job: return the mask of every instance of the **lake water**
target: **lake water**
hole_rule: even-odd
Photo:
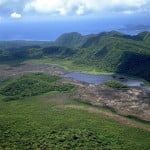
[[[76,72],[72,72],[72,73],[65,74],[64,77],[69,78],[80,81],[90,83],[103,84],[105,81],[110,80],[118,80],[122,82],[123,84],[133,87],[140,87],[143,85],[141,84],[145,84],[143,82],[138,80],[126,77],[122,79],[119,80],[118,78],[114,78],[114,76],[110,75],[94,75],[83,73]],[[150,90],[150,87],[142,87],[146,90]]]

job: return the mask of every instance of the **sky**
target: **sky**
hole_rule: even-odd
[[[150,0],[0,0],[0,40],[14,40],[18,39],[23,40],[53,40],[57,38],[61,34],[67,32],[79,32],[83,34],[96,33],[103,32],[101,31],[119,30],[122,32],[127,32],[133,34],[141,31],[150,29]]]

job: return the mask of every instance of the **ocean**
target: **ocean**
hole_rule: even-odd
[[[121,32],[123,32],[129,34],[136,34],[139,32],[146,30],[150,30],[150,23],[148,22],[136,21],[129,19],[124,19],[119,18],[119,20],[113,19],[108,18],[110,19],[100,18],[102,19],[82,19],[78,20],[74,19],[70,20],[57,20],[37,21],[15,21],[0,23],[0,40],[54,40],[59,36],[64,33],[71,32],[78,32],[85,35],[86,34],[99,33],[104,31],[108,31],[115,30]]]

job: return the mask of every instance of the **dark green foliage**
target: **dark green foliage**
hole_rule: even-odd
[[[70,91],[75,88],[74,87],[74,86],[70,84],[63,84],[59,82],[60,78],[61,77],[49,75],[41,73],[37,73],[33,74],[29,74],[23,75],[23,76],[10,81],[4,87],[0,89],[0,94],[7,96],[10,96],[4,99],[6,101],[16,100],[16,96],[24,97],[27,96],[32,96],[39,95],[43,93],[45,93],[51,91],[69,92]]]
[[[61,79],[61,77],[56,75],[50,75],[43,73],[39,73],[41,72],[37,73],[33,73],[29,74],[31,73],[27,74],[26,74],[20,77],[20,79],[29,78],[40,80],[48,82],[55,82]]]
[[[0,50],[8,50],[8,49],[12,50],[25,48],[29,49],[30,48],[36,48],[50,46],[54,43],[53,42],[47,41],[29,41],[19,40],[16,40],[12,41],[0,41]]]
[[[8,102],[18,100],[22,98],[21,96],[8,96],[4,98],[3,97],[3,101]]]
[[[70,48],[55,46],[50,46],[52,47],[48,47],[41,49],[43,48],[28,48],[30,49],[24,48],[12,50],[0,50],[0,64],[1,62],[5,62],[20,61],[18,60],[22,61],[30,59],[38,59],[43,57],[46,56],[61,58],[71,57],[75,54],[75,50]]]
[[[97,52],[96,52],[95,56],[98,58],[102,58],[106,56],[109,50],[109,47],[105,46],[102,48],[102,49]]]
[[[106,81],[105,81],[104,85],[107,85],[105,86],[110,87],[115,89],[119,89],[128,88],[128,86],[127,86],[122,83],[118,81],[110,80]]]
[[[51,46],[51,47],[44,48],[43,50],[43,54],[47,56],[47,55],[54,56],[52,55],[59,57],[70,57],[74,54],[74,50],[70,48],[62,47],[55,46]]]
[[[123,72],[127,74],[131,74],[137,76],[139,76],[146,79],[146,80],[150,81],[150,55],[146,55],[130,52],[125,52],[122,57],[121,60],[121,62],[117,69],[118,74],[120,72],[122,73]]]
[[[30,49],[26,48],[20,48],[22,49],[7,50],[0,50],[0,63],[3,62],[1,63],[5,62],[22,61],[29,59],[35,59],[39,58],[43,56],[42,50],[39,48],[28,48]]]
[[[24,59],[28,58],[28,53],[27,49],[23,50],[17,50],[11,51],[11,56],[12,60],[19,59]]]
[[[6,96],[13,96],[17,95],[26,96],[31,96],[36,95],[50,91],[49,90],[49,84],[47,82],[43,82],[35,79],[31,79],[27,78],[29,79],[20,79],[17,81],[15,81],[9,84],[0,91],[0,93]]]
[[[136,36],[136,37],[141,40],[142,40],[148,44],[150,44],[150,32],[143,32],[139,34]]]

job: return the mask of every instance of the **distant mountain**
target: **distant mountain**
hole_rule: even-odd
[[[73,33],[66,33],[57,38],[55,41],[22,41],[24,40],[18,41],[20,40],[16,41],[0,41],[0,50],[3,50],[11,48],[12,50],[12,48],[16,49],[14,48],[28,47],[32,47],[36,46],[43,47],[54,46],[58,46],[75,47],[79,47],[83,45],[89,38],[95,36],[93,35],[86,35],[84,36],[79,33],[75,32],[71,32]]]
[[[79,33],[75,32],[71,32],[73,33],[66,33],[57,38],[55,42],[54,41],[54,45],[60,46],[75,47],[79,47],[83,45],[88,39],[94,36],[95,35],[86,35],[84,36]]]
[[[143,32],[133,36],[120,33],[115,31],[109,32],[103,32],[98,34],[88,35],[84,36],[76,32],[63,34],[57,40],[53,42],[43,43],[37,42],[38,45],[43,46],[42,48],[39,47],[19,48],[13,51],[9,50],[10,51],[0,51],[0,61],[23,59],[36,59],[40,58],[44,56],[51,57],[56,57],[60,59],[70,59],[74,64],[79,65],[86,66],[84,67],[92,66],[98,70],[101,71],[115,72],[120,73],[132,75],[143,78],[150,81],[150,32]]]
[[[106,36],[113,36],[111,37],[115,36],[113,37],[119,36],[123,36],[123,34],[116,31],[112,31],[110,32],[103,32],[99,34],[95,34],[83,35],[79,34],[81,33],[74,32],[70,33],[66,33],[57,38],[55,42],[54,40],[54,45],[60,46],[75,47],[87,47],[85,46],[89,47],[87,46],[91,44],[89,43],[96,42],[92,44],[96,44],[97,46],[98,42],[97,44],[98,40],[97,42],[98,38],[100,38]]]
[[[142,32],[137,35],[127,35],[116,31],[112,31],[110,32],[102,32],[98,34],[82,35],[80,33],[74,32],[70,33],[66,33],[57,38],[56,41],[53,42],[53,45],[57,46],[74,47],[92,47],[100,45],[103,43],[106,43],[108,39],[110,42],[110,38],[113,39],[118,38],[124,40],[132,40],[144,42],[147,42],[147,44],[150,44],[149,40],[150,38],[150,32]]]
[[[149,38],[150,40],[150,32],[144,32],[140,33],[137,35],[132,36],[130,35],[123,34],[119,32],[113,31],[109,32],[103,32],[92,37],[87,40],[82,46],[83,47],[96,47],[102,44],[110,42],[114,42],[121,41],[119,42],[123,41],[122,42],[124,41],[134,43],[138,41],[138,42],[142,42],[144,43],[143,44],[147,44],[150,45]],[[142,44],[142,43],[139,43],[141,44]]]
[[[129,25],[131,24],[127,25],[124,27],[118,30],[120,31],[129,33],[133,33],[133,34],[146,31],[150,31],[150,25],[138,24],[140,25]]]
[[[44,47],[52,45],[53,42],[47,41],[28,41],[20,40],[16,40],[14,41],[0,41],[0,50],[11,49],[13,49],[14,47],[14,49],[22,47],[37,47],[35,46],[40,47]]]

